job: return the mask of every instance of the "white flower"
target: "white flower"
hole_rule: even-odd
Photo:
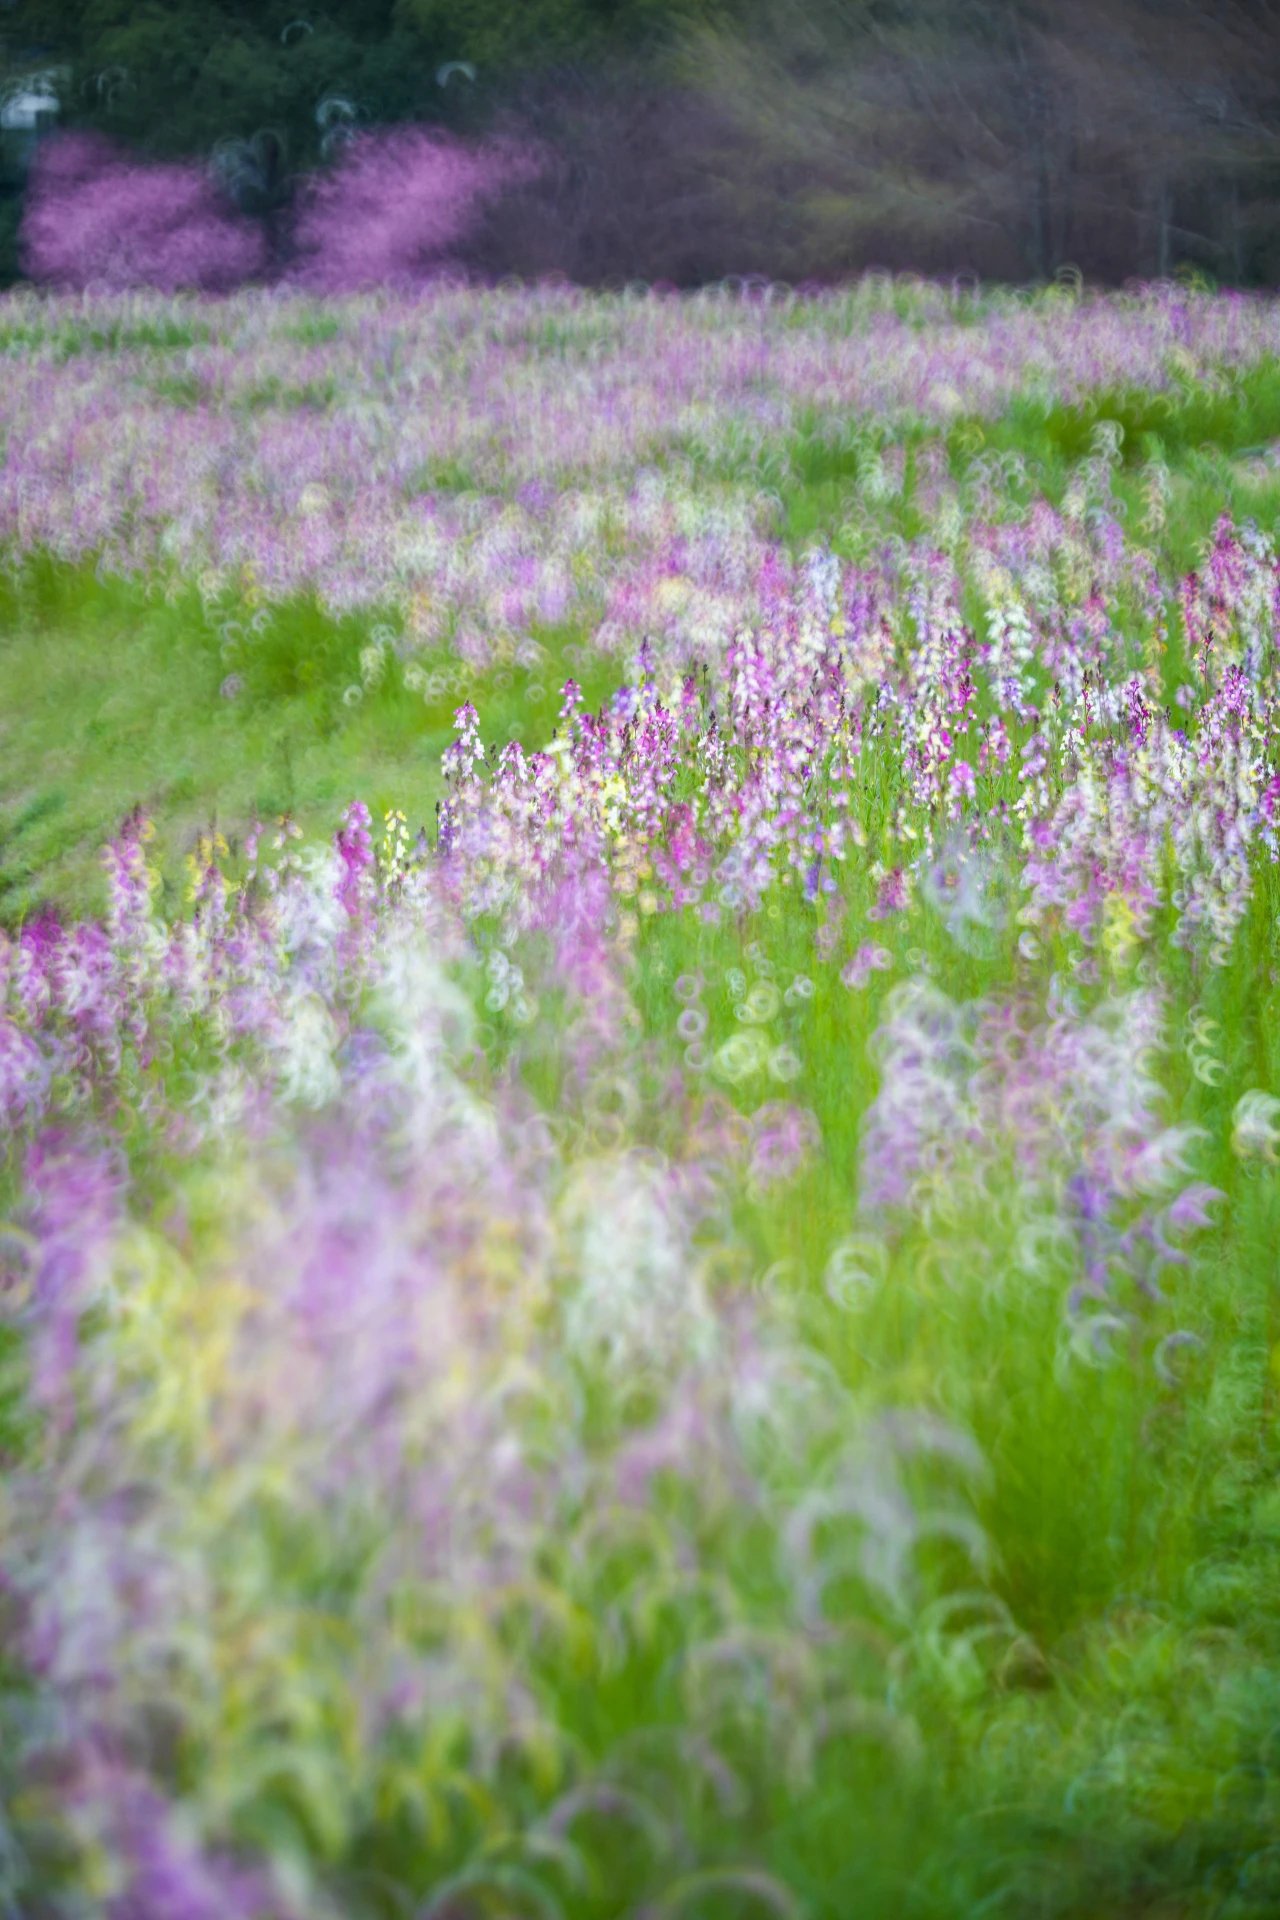
[[[1280,1139],[1280,1128],[1275,1124],[1280,1116],[1280,1100],[1257,1089],[1245,1093],[1237,1103],[1233,1114],[1232,1151],[1242,1159],[1260,1158],[1273,1165],[1277,1160],[1277,1143]]]

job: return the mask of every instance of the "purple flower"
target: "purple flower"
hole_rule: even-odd
[[[100,139],[82,134],[60,134],[40,151],[34,166],[21,235],[24,267],[32,279],[66,289],[151,287],[170,293],[183,289],[225,292],[260,274],[265,265],[265,241],[259,228],[222,208],[204,170],[191,165],[138,163]]]
[[[890,969],[893,963],[891,953],[872,942],[864,942],[842,969],[840,976],[842,983],[848,988],[861,991],[866,986],[873,971]]]

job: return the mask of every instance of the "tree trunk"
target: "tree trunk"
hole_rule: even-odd
[[[1240,198],[1239,177],[1233,172],[1228,182],[1226,219],[1227,231],[1227,249],[1232,281],[1235,286],[1242,285],[1244,278],[1244,253]]]
[[[1168,278],[1172,267],[1171,234],[1173,208],[1171,191],[1167,177],[1161,174],[1156,183],[1153,194],[1153,216],[1155,231],[1155,276],[1160,279]]]

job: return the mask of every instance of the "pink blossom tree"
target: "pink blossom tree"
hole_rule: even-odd
[[[412,290],[450,266],[450,251],[469,234],[483,204],[539,171],[539,159],[531,148],[501,141],[471,147],[435,131],[408,128],[354,137],[332,173],[314,176],[303,190],[294,236],[296,261],[288,276],[291,283],[319,293],[353,292],[380,285]]]
[[[99,137],[72,132],[47,143],[35,163],[21,235],[24,270],[32,280],[68,290],[152,287],[165,292],[188,290],[225,293],[262,272],[267,254],[259,226],[224,209],[204,168],[188,164],[139,163]]]

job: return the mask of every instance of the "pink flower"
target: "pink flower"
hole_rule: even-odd
[[[905,910],[909,902],[910,892],[908,876],[901,867],[896,867],[881,878],[876,903],[870,910],[868,918],[878,921]]]
[[[843,984],[852,990],[862,990],[866,986],[873,971],[890,969],[893,963],[892,957],[888,951],[872,942],[864,942],[842,970],[840,977]]]
[[[954,801],[971,801],[975,798],[976,782],[974,771],[970,763],[964,760],[957,760],[950,769],[950,786]]]
[[[21,238],[25,269],[32,279],[66,289],[151,287],[170,293],[185,289],[224,293],[263,272],[266,246],[257,226],[222,209],[205,171],[192,165],[137,163],[105,141],[82,135],[63,135],[43,149],[36,162]]]
[[[309,181],[294,234],[301,259],[288,278],[315,293],[348,293],[383,285],[413,292],[448,265],[448,252],[469,232],[483,203],[538,169],[531,150],[495,143],[473,148],[435,132],[414,128],[364,136],[351,143],[335,171]]]

